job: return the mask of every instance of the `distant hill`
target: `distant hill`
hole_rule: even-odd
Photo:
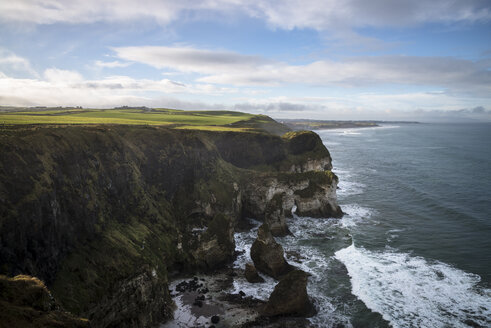
[[[351,128],[360,128],[377,127],[381,124],[391,124],[414,123],[418,123],[420,122],[396,121],[349,121],[327,120],[319,120],[297,119],[278,119],[278,123],[279,122],[287,126],[293,130],[317,130],[328,129]]]

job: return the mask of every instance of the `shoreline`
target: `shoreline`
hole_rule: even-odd
[[[241,290],[237,293],[233,293],[235,277],[244,276],[244,269],[231,265],[211,273],[202,273],[192,276],[176,278],[169,283],[172,298],[176,305],[173,319],[159,325],[159,328],[211,327],[240,327],[244,328],[261,327],[301,327],[310,328],[315,327],[306,317],[291,317],[287,316],[269,317],[260,316],[260,312],[267,302],[247,294]]]
[[[420,122],[412,121],[349,121],[327,120],[306,120],[284,119],[277,119],[278,122],[287,126],[291,129],[295,131],[300,130],[310,130],[315,131],[320,130],[343,129],[352,129],[367,128],[380,127],[389,124],[420,124]]]

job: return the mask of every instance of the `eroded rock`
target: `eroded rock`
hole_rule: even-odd
[[[337,197],[336,192],[338,180],[337,176],[327,170],[324,174],[325,174],[327,182],[323,181],[310,180],[307,188],[294,191],[295,202],[297,209],[296,213],[300,216],[321,217],[332,217],[339,218],[343,216],[343,212],[337,202]]]
[[[283,275],[289,272],[292,268],[286,261],[284,257],[284,251],[282,246],[276,242],[270,231],[268,224],[262,224],[258,230],[258,235],[251,248],[251,257],[257,270],[266,274],[278,280]]]
[[[194,253],[194,255],[199,265],[206,269],[214,269],[226,262],[232,260],[235,249],[234,231],[233,222],[231,218],[227,216],[219,214],[213,218],[204,234],[203,234],[201,242],[198,248]]]
[[[253,283],[259,283],[264,282],[264,279],[260,276],[259,275],[255,267],[252,263],[246,263],[245,268],[245,277],[248,282]]]
[[[270,202],[266,205],[265,212],[265,223],[267,223],[273,236],[283,236],[287,235],[291,233],[287,225],[286,220],[285,210],[283,205],[286,194],[284,193],[280,193],[274,195]]]
[[[312,316],[316,313],[316,311],[307,293],[308,274],[301,270],[293,270],[281,279],[279,283],[275,287],[263,311],[263,315],[268,316],[277,316],[281,315],[286,316],[303,316],[307,317]]]
[[[155,270],[145,267],[143,272],[129,279],[126,279],[118,283],[114,288],[112,293],[100,300],[98,306],[94,307],[89,313],[92,327],[145,327],[155,325],[162,321],[166,318],[170,317],[174,309],[174,305],[170,297],[167,287],[167,283],[158,276]]]

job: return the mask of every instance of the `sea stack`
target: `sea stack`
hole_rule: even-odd
[[[283,275],[291,271],[292,267],[287,262],[284,257],[284,251],[282,246],[276,242],[270,231],[268,224],[265,223],[259,227],[257,237],[252,246],[250,251],[252,260],[253,260],[254,264],[258,270],[278,280]]]

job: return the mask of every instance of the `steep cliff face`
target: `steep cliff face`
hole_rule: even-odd
[[[320,217],[341,217],[343,213],[337,203],[336,191],[338,180],[337,176],[331,172],[332,166],[330,155],[317,134],[309,131],[302,131],[298,132],[289,132],[282,136],[285,157],[276,163],[277,170],[273,172],[265,170],[255,175],[245,186],[243,206],[244,215],[261,219],[268,223],[272,233],[276,236],[281,236],[289,233],[285,218],[292,216],[292,210],[296,207],[296,214],[303,216]]]
[[[0,273],[11,275],[22,273],[36,276],[46,282],[62,306],[76,314],[88,317],[94,327],[120,326],[135,327],[151,326],[170,317],[173,307],[167,288],[169,274],[217,268],[233,258],[235,246],[233,237],[234,227],[243,216],[251,216],[268,222],[275,235],[288,233],[285,219],[296,205],[298,214],[318,217],[342,215],[335,197],[337,178],[331,171],[331,157],[317,135],[311,132],[288,133],[282,137],[261,133],[182,131],[156,127],[105,126],[101,127],[16,127],[3,129],[0,139]]]
[[[309,172],[290,174],[262,174],[255,177],[246,187],[244,203],[244,211],[248,216],[262,219],[269,225],[273,235],[278,236],[284,235],[288,233],[285,219],[292,216],[292,211],[296,206],[296,214],[301,216],[322,217],[333,217],[340,218],[343,214],[336,199],[337,177],[330,171],[309,171]]]

